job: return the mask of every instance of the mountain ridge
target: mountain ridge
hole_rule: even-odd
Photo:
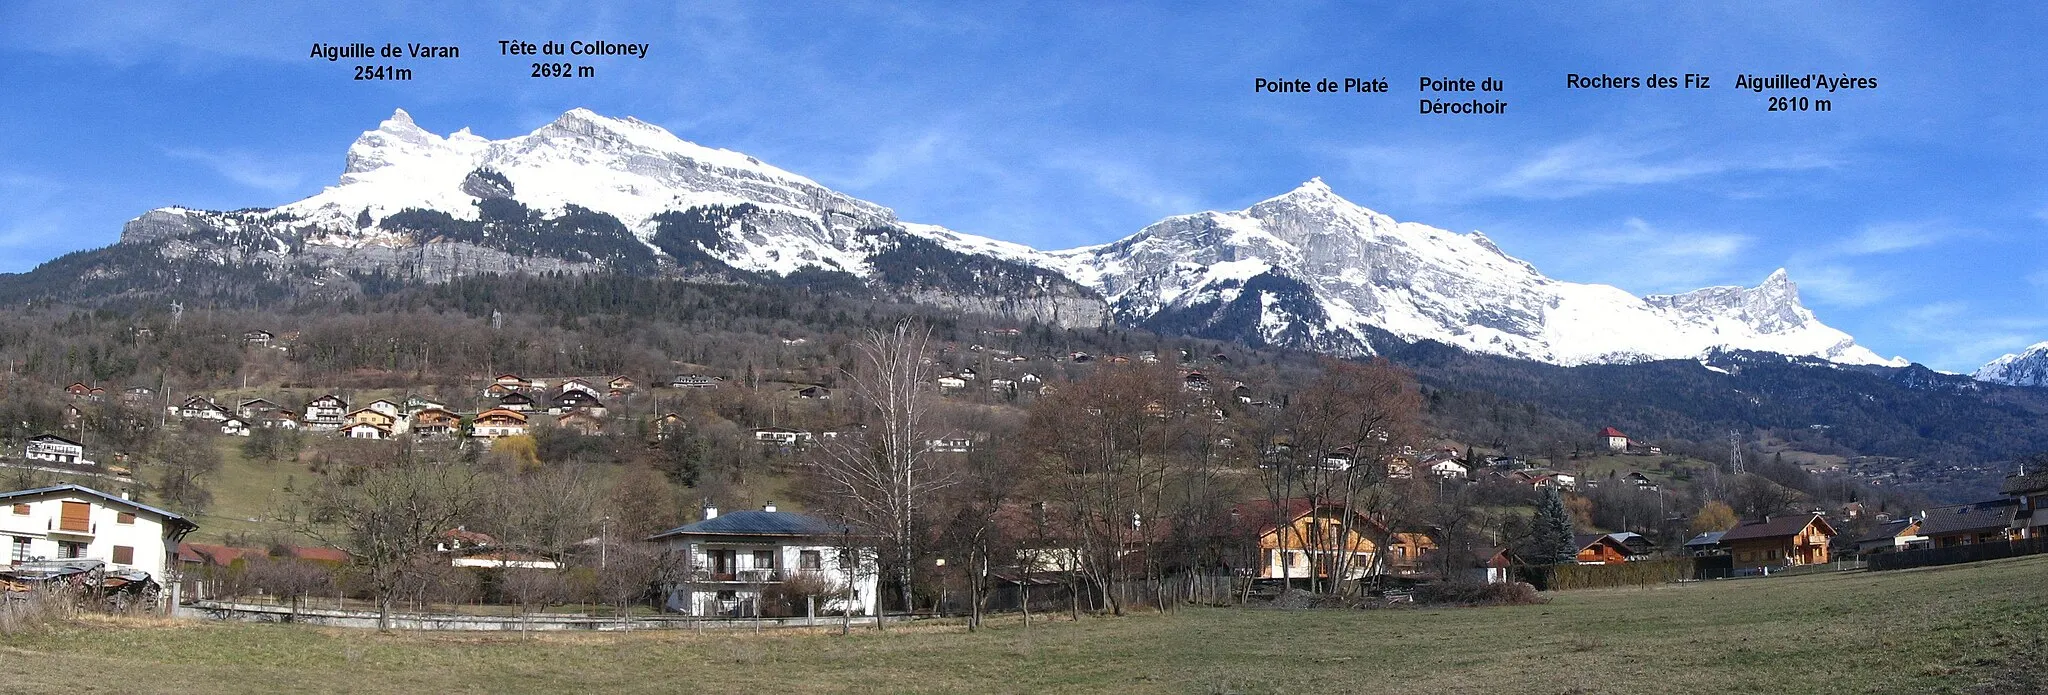
[[[375,273],[426,283],[480,273],[622,273],[730,279],[821,271],[917,301],[1080,327],[1110,321],[1157,330],[1350,355],[1374,353],[1370,327],[1407,340],[1435,340],[1469,350],[1565,365],[1695,357],[1723,347],[1818,357],[1842,364],[1904,364],[1880,358],[1800,305],[1796,286],[1781,269],[1756,287],[1712,287],[1679,294],[1638,297],[1615,287],[1551,279],[1478,232],[1458,233],[1394,218],[1345,200],[1318,177],[1241,210],[1175,214],[1110,243],[1051,251],[899,219],[889,207],[850,196],[740,152],[697,145],[640,119],[607,117],[579,107],[524,135],[491,141],[464,128],[444,136],[427,132],[402,108],[351,143],[338,182],[307,198],[268,209],[205,211],[172,206],[148,211],[125,224],[119,245],[146,246],[194,274],[213,261],[260,273],[288,290],[315,278]],[[96,278],[137,272],[105,264],[87,269]],[[150,282],[121,285],[138,292]]]

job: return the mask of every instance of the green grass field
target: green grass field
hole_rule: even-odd
[[[1138,693],[1638,693],[1705,692],[1805,693],[2040,692],[2048,677],[2048,556],[1921,570],[1727,581],[1647,589],[1566,592],[1544,606],[1308,612],[1218,608],[1035,624],[1028,632],[1013,617],[977,634],[951,624],[925,624],[879,633],[730,632],[545,635],[526,640],[510,634],[396,634],[306,627],[107,619],[0,639],[0,691],[123,692],[1099,692]]]

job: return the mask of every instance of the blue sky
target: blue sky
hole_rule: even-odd
[[[526,133],[574,106],[654,122],[698,143],[738,150],[896,210],[900,217],[1051,249],[1111,241],[1169,214],[1245,206],[1318,175],[1350,200],[1396,217],[1460,231],[1480,230],[1551,276],[1651,293],[1756,281],[1785,266],[1819,316],[1877,351],[1960,372],[2048,337],[2048,168],[2044,168],[2044,11],[2021,3],[1956,11],[1928,3],[1799,4],[1556,3],[1423,3],[1403,9],[1284,2],[1285,9],[1122,4],[654,3],[589,8],[582,3],[496,3],[420,10],[377,2],[315,7],[120,5],[0,8],[0,127],[0,272],[21,272],[61,253],[113,243],[122,222],[155,206],[269,207],[312,194],[338,177],[347,144],[401,106],[435,133],[466,127],[492,139]],[[353,83],[349,64],[307,58],[312,42],[456,43],[463,59],[397,62],[416,71],[411,83]],[[497,56],[497,40],[650,42],[648,58],[595,58],[592,80],[531,80],[526,58]],[[1832,113],[1766,113],[1764,97],[1733,86],[1737,72],[1875,76],[1878,90],[1831,94]],[[1510,111],[1497,117],[1418,116],[1415,80],[1422,75],[1504,79]],[[1627,75],[1705,73],[1715,81],[1708,92],[1566,90],[1569,73]],[[1388,95],[1253,94],[1253,78],[1386,77]]]

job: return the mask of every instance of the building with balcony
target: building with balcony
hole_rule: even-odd
[[[715,507],[706,506],[703,520],[655,535],[648,539],[683,557],[687,570],[682,580],[668,588],[667,609],[694,616],[720,617],[835,615],[850,608],[855,615],[876,615],[877,603],[877,557],[871,540],[844,525],[796,513],[778,511],[772,503],[759,510],[738,511],[720,515]]]
[[[135,570],[147,573],[151,580],[164,587],[173,587],[172,572],[178,541],[198,526],[181,515],[100,491],[71,484],[0,493],[0,564],[13,565],[54,560],[101,560],[110,571]]]
[[[24,448],[24,457],[28,459],[61,463],[92,464],[85,457],[84,447],[81,443],[56,435],[44,434],[30,438]]]
[[[2014,508],[2009,534],[2014,539],[2048,538],[2048,472],[2037,471],[2031,474],[2023,473],[2009,476],[2001,486],[2001,492],[2013,500]]]
[[[1829,544],[1836,533],[1831,524],[1819,515],[1786,515],[1742,522],[1722,535],[1719,541],[1732,557],[1734,569],[1768,567],[1772,568],[1825,563],[1830,559]]]

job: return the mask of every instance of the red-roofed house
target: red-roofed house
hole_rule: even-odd
[[[1627,451],[1629,444],[1629,438],[1624,434],[1612,426],[1601,429],[1597,436],[1610,451]]]

